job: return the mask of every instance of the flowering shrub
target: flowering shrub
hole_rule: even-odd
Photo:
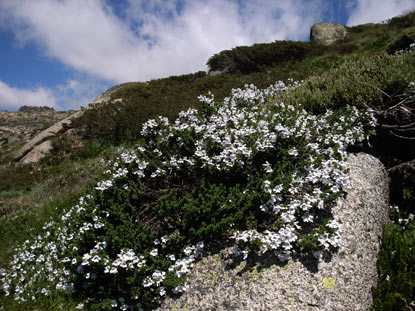
[[[58,291],[68,292],[93,309],[152,309],[165,294],[179,294],[188,287],[185,279],[193,263],[213,241],[227,239],[235,242],[235,255],[247,257],[251,251],[260,254],[272,251],[276,253],[281,261],[288,260],[293,253],[331,251],[340,245],[341,224],[331,216],[331,208],[348,187],[349,181],[345,150],[348,146],[364,139],[375,123],[371,112],[349,107],[314,115],[297,106],[278,101],[279,93],[298,87],[297,83],[290,80],[289,85],[279,82],[262,91],[251,85],[243,89],[236,89],[221,103],[216,103],[212,95],[198,97],[204,106],[199,112],[193,109],[181,112],[173,124],[163,117],[146,121],[141,132],[145,142],[133,151],[121,150],[119,158],[109,163],[106,178],[97,184],[95,189],[57,219],[45,224],[43,234],[17,248],[9,269],[1,271],[3,291],[18,301],[35,300],[41,295],[52,296]]]

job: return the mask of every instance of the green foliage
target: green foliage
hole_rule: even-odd
[[[201,186],[185,196],[178,196],[176,191],[171,192],[167,195],[162,197],[155,206],[155,210],[161,218],[166,220],[165,227],[176,228],[181,232],[185,232],[190,241],[198,241],[203,240],[209,243],[220,240],[229,233],[230,228],[241,229],[247,229],[247,224],[255,218],[251,207],[260,202],[258,192],[254,191],[240,183],[228,187],[221,183],[207,183],[203,180]]]
[[[325,52],[328,48],[325,46],[309,42],[277,41],[273,43],[263,44],[255,44],[249,47],[245,46],[236,47],[231,50],[226,50],[212,56],[207,63],[209,67],[210,71],[217,71],[250,73],[253,72],[264,71],[269,68],[275,67],[282,64],[298,62],[306,58],[319,55]]]
[[[388,22],[388,24],[402,28],[412,27],[415,26],[415,11],[410,11],[410,12],[391,18]]]
[[[281,76],[280,71],[268,74],[253,74],[249,76],[242,74],[209,76],[202,72],[197,73],[154,80],[144,83],[133,83],[119,89],[112,94],[112,99],[122,98],[123,102],[106,103],[90,108],[79,118],[74,121],[74,126],[84,128],[86,139],[98,139],[111,144],[135,143],[140,137],[141,125],[147,120],[162,115],[172,120],[176,118],[177,113],[190,107],[197,109],[201,107],[197,97],[202,94],[207,94],[210,90],[219,101],[226,97],[230,92],[232,88],[238,88],[253,83],[262,89]],[[291,76],[286,72],[286,78]]]
[[[415,189],[407,188],[403,188],[402,194],[403,200],[415,200],[415,197],[413,191]]]
[[[304,83],[294,90],[281,95],[282,100],[300,105],[306,109],[318,113],[328,108],[335,109],[347,105],[351,105],[361,107],[370,107],[374,109],[385,109],[395,104],[396,94],[403,94],[408,87],[408,81],[415,81],[415,59],[411,53],[406,53],[396,56],[383,55],[376,57],[362,57],[344,62],[337,68],[331,70],[317,77],[312,77],[306,80]]]
[[[19,191],[17,190],[29,191],[35,182],[42,180],[47,177],[47,173],[40,168],[35,168],[30,165],[22,165],[20,166],[13,166],[0,169],[0,180],[2,181],[0,184],[0,191],[9,191],[7,190]]]
[[[403,231],[399,226],[392,224],[386,226],[384,232],[382,246],[377,263],[379,271],[379,283],[378,287],[372,289],[374,298],[373,309],[377,311],[385,311],[394,310],[399,311],[408,310],[409,304],[415,300],[415,227],[413,221],[410,230]]]
[[[4,207],[4,202],[2,201],[0,201],[0,217],[5,215],[7,213],[6,210],[5,205]]]

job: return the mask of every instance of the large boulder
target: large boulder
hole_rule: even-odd
[[[371,287],[376,286],[378,277],[376,265],[377,256],[380,246],[383,225],[388,221],[388,187],[385,169],[379,160],[367,154],[350,154],[348,161],[350,165],[351,181],[351,188],[345,198],[339,201],[333,212],[336,218],[342,220],[342,244],[338,251],[330,257],[321,258],[317,261],[314,257],[290,259],[287,264],[279,264],[275,257],[260,258],[261,269],[246,269],[248,264],[244,261],[233,267],[229,248],[204,258],[195,265],[188,279],[188,289],[179,299],[167,298],[157,311],[178,310],[295,310],[335,311],[346,310],[369,310],[372,302]]]
[[[342,25],[334,23],[322,22],[314,24],[311,28],[310,33],[310,41],[326,45],[330,45],[337,41],[345,38],[347,34],[346,28]]]

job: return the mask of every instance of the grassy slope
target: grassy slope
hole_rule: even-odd
[[[320,81],[336,81],[340,74],[334,69],[346,61],[357,60],[362,57],[382,54],[388,44],[401,34],[414,32],[413,22],[415,14],[411,14],[406,17],[392,20],[389,24],[363,25],[350,28],[348,39],[332,48],[316,48],[316,52],[300,59],[266,65],[249,72],[236,70],[232,73],[215,76],[209,76],[203,73],[199,73],[150,81],[146,83],[137,83],[121,89],[113,94],[113,98],[123,98],[123,105],[108,105],[87,113],[83,119],[78,120],[78,126],[86,128],[86,140],[90,142],[82,149],[75,152],[71,157],[63,158],[59,148],[53,156],[36,166],[1,169],[0,174],[0,252],[0,266],[5,265],[11,254],[10,249],[36,232],[36,228],[41,227],[42,223],[58,212],[53,207],[71,205],[76,197],[88,187],[92,185],[100,173],[99,161],[105,153],[109,158],[114,147],[103,147],[103,142],[112,144],[119,143],[127,145],[139,139],[140,124],[149,118],[162,114],[172,118],[180,111],[188,107],[198,107],[197,96],[212,91],[218,100],[228,95],[231,88],[240,87],[247,83],[253,83],[259,87],[264,87],[277,80],[285,80],[289,78],[304,79],[313,75],[319,75],[329,70],[322,80],[307,82],[309,86]],[[317,101],[323,98],[331,102],[326,93],[322,94],[315,93],[312,99]],[[356,62],[356,68],[350,70],[351,76],[355,74],[354,70],[358,70],[362,67]],[[379,95],[368,92],[369,97],[377,100]],[[304,89],[299,88],[298,98],[302,98]],[[365,78],[377,78],[369,73]],[[365,93],[368,88],[360,88]],[[253,48],[261,48],[260,44]],[[344,92],[359,88],[353,88]]]

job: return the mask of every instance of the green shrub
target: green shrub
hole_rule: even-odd
[[[410,11],[410,12],[391,18],[388,22],[388,24],[402,28],[411,27],[415,26],[415,13],[414,11]]]
[[[413,301],[415,301],[415,226],[413,221],[409,228],[405,231],[399,226],[394,224],[390,224],[385,227],[383,236],[382,245],[377,263],[379,271],[379,283],[378,287],[372,289],[374,298],[373,309],[377,311],[387,311],[392,310],[401,311],[408,310],[409,304],[413,305]]]
[[[327,72],[318,77],[312,77],[308,79],[301,85],[293,91],[282,95],[281,100],[294,103],[314,112],[318,113],[328,108],[335,109],[348,105],[354,105],[360,107],[370,107],[378,110],[382,110],[394,105],[400,100],[398,95],[405,93],[408,89],[409,81],[415,81],[415,59],[412,53],[406,53],[396,56],[383,55],[373,58],[365,57],[361,57],[347,61],[342,64],[338,67]]]
[[[3,291],[21,303],[67,294],[94,310],[133,307],[154,308],[164,294],[176,295],[184,291],[186,287],[185,279],[191,264],[212,244],[234,240],[236,255],[246,256],[251,252],[277,252],[281,261],[287,260],[294,252],[331,251],[339,245],[338,222],[331,216],[331,207],[347,186],[347,173],[344,148],[355,141],[363,139],[372,122],[370,115],[353,107],[347,107],[315,116],[300,107],[278,101],[280,94],[298,85],[279,83],[263,91],[251,86],[243,90],[233,90],[231,96],[220,103],[214,101],[213,97],[200,97],[203,107],[200,112],[192,109],[181,112],[173,124],[163,117],[149,120],[142,127],[144,145],[137,146],[135,151],[120,150],[120,157],[109,162],[105,178],[75,204],[44,225],[42,232],[14,250],[14,258],[8,270],[2,270]]]
[[[21,190],[28,191],[32,188],[33,184],[46,178],[47,173],[39,167],[34,167],[31,165],[20,165],[18,166],[11,166],[0,169],[0,181],[1,179],[0,187],[0,191],[9,191],[11,190],[16,191]]]
[[[210,71],[241,72],[246,73],[262,71],[282,64],[298,62],[308,57],[319,55],[325,52],[328,48],[324,46],[308,42],[277,41],[273,43],[261,44],[255,44],[249,47],[245,46],[237,47],[230,50],[223,51],[210,57],[207,63]]]

